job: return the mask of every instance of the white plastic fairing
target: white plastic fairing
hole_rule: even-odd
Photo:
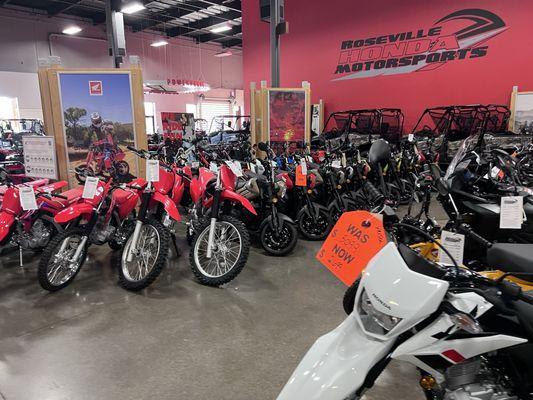
[[[276,400],[342,400],[360,388],[364,381],[370,369],[380,360],[385,357],[393,346],[394,340],[382,341],[373,339],[365,335],[352,313],[344,322],[331,332],[319,338],[304,357]]]
[[[399,323],[387,333],[379,334],[368,330],[357,312],[353,314],[357,319],[365,333],[383,340],[396,336],[406,331],[437,310],[443,299],[449,286],[448,282],[430,277],[413,271],[406,265],[395,244],[391,242],[386,245],[369,263],[363,274],[360,286],[356,297],[355,304],[359,304],[363,289],[367,294],[372,304],[379,312],[402,319]]]

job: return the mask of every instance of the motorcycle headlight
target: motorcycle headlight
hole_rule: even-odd
[[[374,307],[371,302],[366,291],[363,288],[360,298],[358,310],[359,311],[359,315],[365,329],[369,332],[377,334],[385,334],[392,330],[397,325],[401,322],[402,318],[395,317],[381,312]]]

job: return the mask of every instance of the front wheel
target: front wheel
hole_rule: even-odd
[[[130,170],[129,164],[125,161],[121,160],[122,161],[117,161],[114,163],[114,167],[117,175],[121,176],[125,176],[129,174]]]
[[[60,233],[51,240],[43,252],[38,267],[38,279],[40,284],[45,290],[52,291],[57,291],[65,287],[70,284],[78,273],[86,258],[88,246],[87,235],[86,231],[81,228],[73,228]],[[78,252],[79,245],[84,247]],[[77,252],[79,255],[74,259]]]
[[[320,207],[317,214],[315,210],[310,210],[306,205],[300,214],[298,221],[298,227],[303,237],[309,240],[321,240],[325,239],[329,232],[330,228],[330,216],[328,210],[325,208]]]
[[[279,222],[282,224],[277,230],[269,223],[264,224],[260,232],[260,241],[264,250],[271,255],[278,256],[283,256],[288,254],[293,251],[293,250],[296,245],[298,237],[298,232],[295,224],[289,221],[283,220]]]
[[[214,223],[214,241],[211,255],[208,259],[207,252],[211,224],[209,219],[202,223],[193,237],[189,257],[192,272],[201,284],[217,287],[231,281],[240,273],[247,261],[250,247],[249,239],[249,235],[245,225],[239,220],[230,216],[223,216]]]
[[[122,288],[132,291],[138,291],[144,289],[154,282],[161,273],[167,261],[169,252],[169,244],[171,240],[170,233],[161,222],[155,219],[149,218],[142,226],[138,237],[135,251],[130,261],[128,261],[128,255],[130,251],[133,239],[133,229],[123,249],[120,260],[119,279],[118,283]]]

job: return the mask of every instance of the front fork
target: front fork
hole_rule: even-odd
[[[148,208],[152,195],[150,187],[142,193],[142,200],[138,216],[136,221],[134,230],[132,236],[132,242],[129,248],[128,253],[126,258],[127,262],[132,262],[135,254],[137,250],[137,245],[141,230],[142,227],[145,221]]]
[[[218,218],[219,213],[220,203],[221,190],[217,189],[214,194],[212,207],[211,210],[211,215],[208,240],[206,256],[209,260],[212,256],[212,252],[214,243],[216,223]]]

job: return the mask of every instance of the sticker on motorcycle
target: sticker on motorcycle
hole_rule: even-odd
[[[35,193],[33,187],[29,186],[23,186],[19,188],[19,197],[21,206],[24,211],[33,210],[38,209]]]
[[[242,171],[242,167],[239,161],[235,160],[235,161],[228,160],[226,161],[225,162],[228,167],[229,167],[235,176],[240,177],[244,176],[243,175]]]
[[[500,217],[500,229],[521,229],[524,220],[523,197],[521,196],[508,196],[501,198]]]
[[[367,211],[344,212],[335,225],[319,251],[316,258],[338,278],[345,284],[349,286],[358,278],[368,263],[387,243],[387,236],[381,218]]]
[[[157,160],[146,160],[146,180],[149,181],[154,182],[158,182],[159,180],[159,161]]]
[[[452,260],[439,246],[439,262],[444,265],[455,265],[453,260],[457,263],[457,265],[461,265],[463,262],[465,239],[464,235],[448,231],[442,230],[440,242],[442,246],[444,246],[453,258]]]
[[[83,186],[83,192],[81,196],[82,198],[91,200],[92,199],[93,199],[96,194],[96,190],[98,187],[98,183],[99,179],[97,177],[93,176],[88,176],[86,180],[85,178],[85,183]]]

